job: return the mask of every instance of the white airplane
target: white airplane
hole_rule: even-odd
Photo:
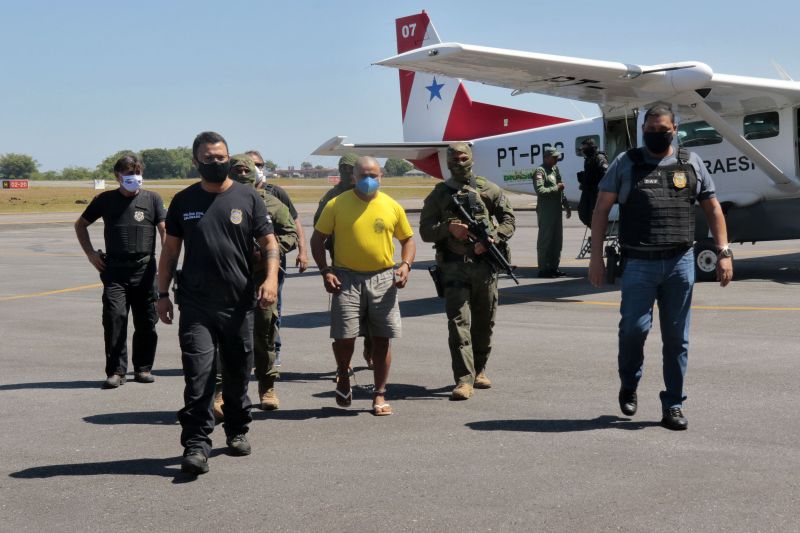
[[[580,197],[576,173],[584,168],[579,143],[592,136],[611,160],[625,150],[642,145],[641,128],[644,110],[656,102],[670,103],[680,124],[676,142],[700,155],[715,182],[717,196],[725,212],[730,242],[800,239],[800,82],[717,74],[705,63],[692,61],[655,65],[637,65],[442,42],[425,12],[396,20],[398,55],[376,62],[380,65],[399,68],[404,142],[391,144],[348,144],[345,137],[334,137],[318,148],[314,155],[339,155],[349,153],[407,159],[421,170],[440,178],[447,175],[445,151],[449,141],[469,141],[473,145],[474,171],[512,192],[534,194],[530,171],[541,164],[544,147],[553,146],[563,153],[559,164],[568,200],[574,204]],[[532,92],[594,103],[600,107],[603,116],[576,121],[471,101],[461,79],[512,89],[515,94]],[[698,279],[714,279],[716,256],[704,216],[698,216],[695,248]]]

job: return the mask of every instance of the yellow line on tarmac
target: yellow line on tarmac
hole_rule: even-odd
[[[102,283],[95,283],[92,284],[56,290],[10,296],[0,297],[0,302],[7,301],[30,298],[59,294],[79,291],[81,290],[98,288],[102,287]]]
[[[719,306],[697,305],[693,305],[691,309],[706,310],[742,311],[800,311],[800,307],[773,307],[751,306]],[[593,301],[573,301],[568,303],[574,303],[584,305],[592,305],[618,307],[621,303],[617,302]]]

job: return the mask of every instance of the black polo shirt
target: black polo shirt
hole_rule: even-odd
[[[180,289],[182,302],[201,306],[210,305],[218,309],[251,308],[255,305],[255,288],[252,280],[251,261],[255,241],[261,237],[275,232],[264,203],[252,187],[233,182],[227,190],[221,193],[211,193],[203,190],[199,182],[176,194],[168,210],[166,221],[167,234],[182,239],[185,251]]]
[[[153,228],[165,219],[166,213],[162,199],[158,194],[152,191],[140,189],[135,196],[126,196],[118,189],[102,192],[94,198],[80,216],[90,224],[102,217],[104,224],[104,237],[106,251],[111,254],[140,253],[154,253],[156,233]],[[137,235],[145,237],[144,242],[137,244],[136,239]],[[137,227],[144,231],[137,232]]]

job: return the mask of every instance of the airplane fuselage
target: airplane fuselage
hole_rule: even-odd
[[[706,124],[691,117],[679,122],[679,138],[686,148],[700,155],[715,184],[718,199],[725,209],[731,241],[755,241],[800,238],[800,191],[780,189],[749,157],[738,150]],[[606,152],[611,160],[630,146],[641,146],[641,118],[624,123],[629,126],[613,132],[609,125],[614,119],[597,117],[518,132],[472,140],[476,173],[486,177],[504,189],[518,193],[533,194],[532,171],[542,164],[542,155],[546,147],[555,147],[563,154],[558,164],[565,185],[565,195],[570,202],[576,203],[580,196],[576,173],[583,169],[584,159],[580,153],[580,143],[591,135]],[[726,121],[787,175],[797,177],[800,164],[797,144],[800,109],[785,108],[725,117]],[[708,231],[701,225],[698,232]]]

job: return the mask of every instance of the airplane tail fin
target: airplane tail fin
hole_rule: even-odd
[[[474,101],[470,98],[461,80],[435,75],[399,70],[404,142],[417,142],[467,141],[479,138],[535,128],[563,122],[567,119],[492,105]],[[427,14],[424,10],[418,14],[396,19],[397,53],[401,53],[442,42]],[[419,168],[434,175],[441,174],[438,158],[434,155],[427,159],[411,161]]]

